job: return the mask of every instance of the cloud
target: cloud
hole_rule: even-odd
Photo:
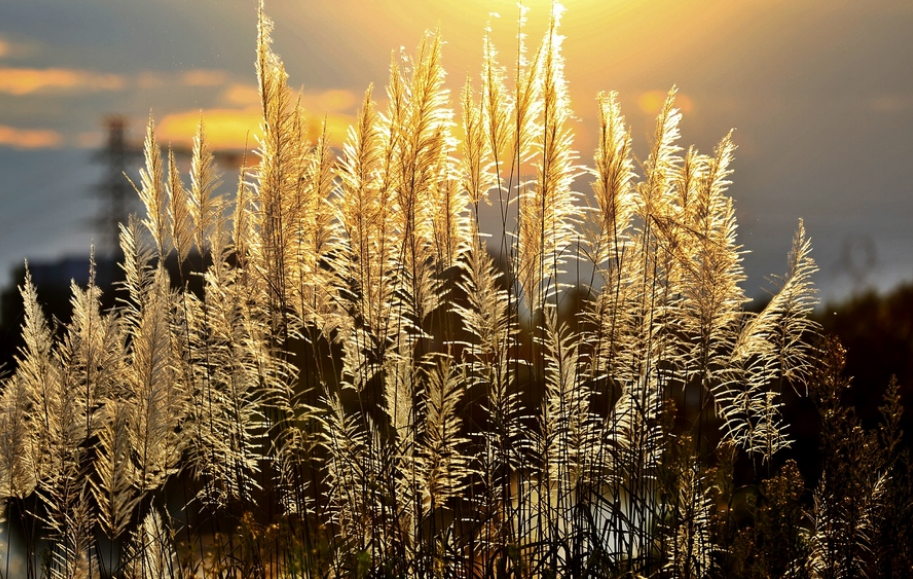
[[[257,147],[257,137],[261,135],[260,127],[262,115],[259,105],[236,109],[226,108],[203,110],[202,116],[206,138],[213,148],[238,150],[246,147],[251,150]],[[164,143],[171,142],[176,144],[189,145],[196,133],[201,116],[199,109],[167,115],[156,123],[156,132],[159,140]],[[306,120],[309,131],[309,137],[313,142],[317,139],[325,118],[330,144],[336,146],[341,145],[347,134],[348,127],[356,121],[355,116],[338,113],[312,113],[308,111]]]
[[[97,130],[92,130],[77,133],[74,140],[76,147],[90,149],[97,149],[102,147],[105,142],[105,135],[101,132]]]
[[[229,78],[226,71],[205,69],[191,70],[178,73],[163,73],[155,71],[143,71],[131,76],[78,69],[58,68],[34,68],[0,67],[0,92],[20,96],[38,93],[61,93],[65,94],[108,91],[121,91],[133,86],[143,89],[151,89],[165,86],[204,87],[217,87],[225,84]],[[0,37],[0,58],[9,45]]]
[[[76,69],[52,68],[43,69],[29,68],[0,68],[0,93],[5,93],[20,96],[41,92],[62,92],[66,93],[81,92],[116,91],[125,88],[125,82],[122,76],[114,74],[102,73]]]
[[[144,90],[159,88],[168,84],[168,80],[160,73],[153,71],[144,71],[136,74],[134,81],[137,87]]]
[[[63,139],[62,135],[56,131],[43,129],[21,129],[4,125],[0,125],[0,146],[8,146],[19,149],[55,148],[61,146]]]
[[[186,86],[197,87],[207,87],[223,85],[227,79],[227,72],[219,70],[197,69],[186,71],[180,74],[180,83]]]
[[[345,89],[328,89],[321,91],[303,91],[298,94],[301,104],[308,113],[322,115],[326,113],[354,113],[355,105],[359,103],[361,97],[352,91]],[[226,88],[222,94],[222,100],[227,104],[243,106],[259,106],[260,100],[259,90],[256,85],[239,83],[233,83]]]
[[[257,106],[260,101],[260,96],[257,87],[253,85],[239,83],[235,83],[228,86],[222,94],[222,100],[227,104],[243,106]]]
[[[35,53],[38,47],[38,43],[33,39],[25,42],[13,41],[7,37],[0,35],[0,59],[5,59],[20,58]]]
[[[886,94],[870,99],[869,104],[869,108],[876,113],[884,113],[888,114],[899,113],[913,109],[913,96],[898,94]]]
[[[248,147],[253,148],[256,142],[254,136],[259,133],[261,114],[259,108],[252,108],[242,109],[212,109],[201,112],[197,110],[169,114],[156,123],[156,131],[159,141],[165,143],[170,142],[186,145],[192,142],[202,115],[206,138],[212,147],[219,149],[239,149],[245,147],[245,141],[249,141]]]
[[[358,102],[358,98],[352,91],[339,89],[332,89],[316,93],[310,93],[306,92],[302,94],[302,103],[305,108],[315,112],[340,112],[349,110]]]
[[[651,116],[656,115],[661,111],[666,99],[668,95],[668,91],[655,90],[642,93],[638,96],[637,101],[638,106],[643,113]],[[694,104],[691,98],[687,95],[681,92],[677,92],[675,96],[675,106],[680,109],[682,113],[687,114],[694,110]]]

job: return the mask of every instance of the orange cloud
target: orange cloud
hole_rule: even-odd
[[[324,91],[315,93],[306,92],[302,94],[302,104],[305,108],[314,112],[340,112],[349,110],[359,101],[355,94],[348,90],[334,89]]]
[[[905,95],[893,94],[886,94],[874,98],[869,101],[869,106],[872,111],[879,113],[898,113],[913,108],[913,97]]]
[[[46,69],[22,68],[0,68],[0,92],[20,96],[40,92],[62,91],[67,92],[90,92],[120,90],[124,88],[125,84],[124,80],[121,76],[114,74],[107,74],[75,69],[50,68]]]
[[[13,41],[6,37],[0,36],[0,58],[20,58],[34,53],[39,47],[38,43],[33,39],[26,40],[25,42]]]
[[[224,71],[216,70],[197,69],[183,72],[180,76],[180,82],[186,86],[201,87],[219,86],[226,83],[227,75]]]
[[[654,90],[642,93],[637,99],[637,103],[642,112],[651,116],[656,115],[661,111],[666,99],[668,95],[667,91]],[[694,110],[694,105],[692,99],[679,91],[675,96],[675,107],[680,109],[682,113],[687,114]]]
[[[324,122],[326,122],[326,129],[328,140],[331,146],[341,147],[347,136],[348,128],[356,123],[357,119],[354,115],[339,113],[334,113],[318,114],[314,111],[308,111],[308,119],[309,137],[314,142],[320,135]]]
[[[168,81],[162,74],[151,71],[144,71],[136,75],[135,82],[138,87],[145,90],[157,88],[166,85]]]
[[[0,146],[8,146],[19,149],[53,148],[61,145],[63,139],[61,134],[55,131],[39,129],[20,129],[8,126],[0,125]]]
[[[259,106],[240,109],[221,108],[202,111],[202,116],[206,137],[212,147],[216,149],[242,149],[246,145],[251,150],[257,147],[257,137],[261,135],[260,126],[262,118]],[[161,142],[189,145],[196,133],[201,116],[200,111],[189,111],[168,115],[155,124],[158,138]],[[354,116],[330,112],[326,116],[328,139],[333,146],[341,145],[346,136],[348,127],[356,121]],[[309,137],[313,142],[319,136],[324,118],[324,114],[308,114]]]
[[[313,114],[334,113],[354,113],[355,106],[360,103],[361,96],[349,90],[343,89],[329,89],[321,91],[303,91],[298,94],[302,105],[306,111]],[[222,94],[222,99],[225,103],[248,107],[259,106],[260,100],[259,90],[256,85],[235,83],[228,86]]]
[[[76,145],[80,148],[95,149],[100,148],[105,143],[105,137],[103,133],[97,130],[87,131],[81,132],[76,135],[74,140]]]
[[[211,146],[217,149],[237,149],[244,148],[246,138],[251,149],[256,142],[254,136],[259,133],[261,114],[259,108],[248,108],[244,109],[215,109],[204,111],[202,115],[206,137]],[[187,145],[192,142],[201,118],[201,111],[195,110],[168,115],[156,124],[156,132],[159,141]]]
[[[238,83],[235,83],[228,86],[222,94],[222,99],[228,104],[244,106],[255,106],[259,105],[260,99],[259,90],[255,85],[251,85]]]

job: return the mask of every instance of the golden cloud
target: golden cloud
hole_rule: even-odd
[[[8,126],[0,125],[0,146],[8,146],[19,149],[26,149],[49,148],[59,147],[63,140],[62,135],[56,131],[41,129],[20,129]]]
[[[207,87],[223,85],[227,79],[227,75],[225,71],[217,70],[197,69],[183,72],[180,76],[180,81],[184,86],[199,87]]]
[[[354,113],[355,105],[360,102],[361,97],[350,90],[340,89],[329,89],[321,91],[303,91],[298,94],[301,104],[306,111],[313,114],[334,113]],[[228,104],[250,107],[259,106],[260,100],[259,90],[256,85],[235,83],[228,86],[222,94],[222,100]]]
[[[198,110],[169,114],[156,124],[156,131],[159,141],[185,145],[191,143],[202,117],[206,138],[212,147],[218,149],[242,149],[247,139],[251,148],[255,142],[254,136],[258,134],[261,115],[259,108],[247,108],[245,109],[213,109],[202,112]]]
[[[879,113],[898,113],[913,108],[913,96],[894,94],[885,94],[874,98],[869,101],[869,108],[873,111]]]
[[[20,58],[34,53],[39,48],[39,44],[33,39],[29,39],[24,42],[18,41],[13,41],[6,37],[0,35],[0,58]]]
[[[353,107],[359,100],[352,91],[340,89],[331,89],[322,92],[310,93],[306,92],[302,94],[302,105],[308,110],[315,112],[340,112],[347,111]]]
[[[0,92],[21,96],[38,92],[91,92],[121,90],[125,85],[123,77],[115,74],[100,73],[75,69],[51,68],[46,69],[24,68],[0,68]]]
[[[101,132],[97,130],[93,130],[91,131],[87,131],[81,132],[76,135],[74,140],[76,145],[80,148],[95,149],[102,147],[105,141],[105,135]]]
[[[259,105],[260,97],[258,88],[254,85],[237,83],[233,83],[226,88],[222,94],[222,100],[228,104],[243,106],[255,106]]]
[[[144,71],[136,75],[135,80],[136,85],[141,89],[146,90],[158,88],[167,85],[168,81],[165,76],[157,72],[151,71]]]
[[[251,150],[257,147],[257,137],[262,135],[260,125],[262,119],[260,106],[254,106],[241,109],[220,108],[203,111],[202,118],[207,140],[214,149],[231,150],[243,149],[246,145]],[[167,115],[156,124],[157,138],[162,142],[171,142],[176,144],[189,145],[197,131],[202,112],[196,110]],[[326,118],[328,137],[331,145],[338,146],[344,141],[349,126],[355,122],[355,116],[337,113],[327,113]],[[314,142],[319,136],[324,119],[323,114],[308,114],[309,138]]]
[[[638,106],[643,113],[653,116],[658,114],[662,108],[668,95],[667,91],[654,90],[645,92],[638,96],[637,101]],[[694,110],[694,104],[691,98],[685,94],[678,92],[675,96],[675,107],[681,110],[682,113],[687,114]]]
[[[354,115],[338,113],[329,113],[326,115],[314,115],[309,120],[310,131],[312,140],[316,140],[316,138],[320,133],[324,122],[326,122],[326,129],[329,142],[331,146],[341,147],[347,136],[349,127],[354,125],[358,121]]]

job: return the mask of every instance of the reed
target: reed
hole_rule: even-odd
[[[148,214],[121,226],[124,280],[116,307],[102,312],[99,287],[73,288],[73,318],[57,332],[44,317],[31,279],[22,286],[24,345],[0,388],[0,502],[6,505],[6,528],[26,537],[18,569],[7,541],[0,576],[41,577],[898,577],[912,572],[910,542],[898,546],[891,537],[910,537],[910,513],[909,458],[900,448],[898,388],[888,389],[881,430],[867,432],[842,403],[841,347],[818,339],[819,329],[808,317],[816,302],[809,239],[800,220],[784,276],[761,312],[748,311],[733,202],[727,193],[735,145],[727,134],[710,155],[681,147],[674,88],[668,94],[642,167],[633,161],[632,140],[614,92],[598,95],[599,143],[588,168],[575,148],[556,3],[540,48],[528,53],[522,11],[515,69],[509,74],[487,36],[478,90],[467,80],[456,116],[444,83],[439,32],[423,37],[414,58],[391,63],[387,109],[379,112],[370,87],[341,152],[331,149],[324,133],[311,143],[299,101],[271,44],[272,24],[260,7],[256,59],[263,114],[256,169],[242,171],[234,199],[216,195],[219,176],[201,120],[187,187],[169,151],[166,165],[149,121],[139,193]],[[794,463],[782,459],[792,440],[781,410],[786,388],[809,395],[819,410],[825,459],[822,475],[808,488]],[[173,251],[181,264],[197,259],[202,291],[170,278],[163,262]],[[478,220],[487,200],[501,213],[501,231],[483,232]],[[463,143],[452,133],[459,118]],[[575,190],[588,179],[592,192]]]

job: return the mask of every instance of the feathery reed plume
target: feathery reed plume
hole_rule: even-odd
[[[36,491],[46,509],[43,518],[50,537],[56,542],[51,550],[51,573],[63,577],[88,577],[90,562],[88,556],[88,539],[94,516],[92,506],[87,499],[89,484],[85,474],[88,468],[84,443],[86,439],[86,427],[92,420],[87,415],[87,391],[74,370],[72,341],[66,341],[55,353],[60,371],[57,381],[47,393],[52,397],[55,415],[50,422],[53,426],[43,433],[46,439],[48,472],[39,482]]]
[[[124,350],[122,325],[116,312],[102,314],[101,300],[102,291],[95,283],[95,264],[94,255],[90,259],[89,285],[84,291],[74,283],[71,284],[71,320],[64,338],[62,356],[68,360],[76,388],[84,392],[85,416],[83,439],[89,439],[94,435],[99,421],[98,416],[102,414],[104,400],[111,395],[122,369]]]
[[[395,331],[395,321],[391,319],[395,274],[394,254],[396,250],[389,218],[393,207],[384,156],[390,150],[383,145],[384,138],[369,86],[366,92],[356,127],[351,127],[337,171],[340,182],[334,204],[340,239],[337,243],[339,254],[334,264],[339,285],[337,293],[348,315],[341,318],[348,323],[339,330],[343,347],[343,375],[360,391],[380,368],[384,350],[391,332]]]
[[[156,246],[158,258],[163,258],[170,250],[166,217],[167,205],[164,178],[164,172],[160,148],[156,141],[154,120],[150,112],[143,149],[145,161],[145,167],[140,169],[141,185],[140,189],[133,185],[146,209],[146,218],[142,221],[151,234]]]
[[[524,118],[525,112],[515,110],[515,100],[505,85],[506,69],[498,63],[496,49],[491,39],[491,21],[489,20],[483,40],[483,58],[481,76],[481,122],[484,129],[487,148],[491,155],[494,184],[498,190],[498,201],[501,221],[500,252],[506,256],[514,252],[509,250],[510,242],[508,231],[512,201],[512,189],[515,165],[519,166],[520,160],[513,161],[515,155],[520,156],[519,143],[515,146],[511,145],[516,133],[516,127],[522,126],[527,122]],[[525,58],[523,44],[522,20],[525,8],[520,7],[521,19],[519,34],[520,48],[518,58]],[[506,170],[511,174],[506,187],[502,176]],[[515,111],[517,115],[517,125],[513,126],[513,118]],[[519,81],[517,87],[517,95],[521,94]],[[518,63],[518,79],[520,74]]]
[[[300,209],[296,193],[301,175],[301,150],[303,134],[302,114],[286,84],[287,74],[281,61],[271,49],[273,23],[264,15],[262,1],[259,10],[257,56],[257,70],[263,119],[259,151],[260,163],[256,172],[257,184],[253,191],[251,215],[257,242],[248,246],[260,272],[262,289],[268,295],[273,324],[279,324],[286,315],[289,285],[287,277],[295,262],[290,254],[293,248],[294,233]]]
[[[804,223],[800,218],[788,259],[788,268],[786,276],[780,280],[780,288],[775,298],[770,301],[774,310],[780,314],[780,319],[772,340],[776,351],[778,369],[784,379],[795,386],[803,386],[809,371],[809,358],[812,353],[807,341],[803,339],[808,333],[817,330],[818,326],[808,318],[818,301],[811,277],[818,269],[811,255],[811,244],[804,227]]]
[[[437,275],[441,278],[445,272],[457,266],[462,256],[469,249],[469,241],[474,221],[470,221],[466,211],[471,199],[468,191],[459,186],[458,181],[447,174],[447,166],[438,169],[444,176],[433,191],[432,221]],[[445,298],[448,287],[439,290],[441,301]]]
[[[234,204],[232,219],[231,244],[234,255],[238,262],[240,270],[246,273],[248,269],[248,257],[252,252],[250,245],[254,239],[253,221],[250,190],[251,186],[245,181],[245,174],[242,170],[239,175]]]
[[[332,273],[326,265],[326,256],[336,254],[332,211],[329,201],[333,186],[334,162],[327,138],[325,123],[322,132],[314,149],[306,154],[297,192],[296,206],[301,205],[295,233],[295,267],[290,277],[291,284],[290,293],[297,298],[292,304],[299,319],[321,329],[329,338],[334,298],[330,292],[333,285]]]
[[[190,178],[191,186],[187,199],[187,207],[193,226],[193,240],[200,254],[204,255],[208,247],[207,242],[213,225],[218,216],[219,198],[213,194],[220,184],[220,177],[214,165],[214,157],[209,144],[206,140],[203,122],[201,118],[193,143]]]
[[[620,109],[615,91],[608,94],[602,93],[598,96],[600,112],[600,138],[595,158],[595,180],[592,185],[599,211],[592,214],[596,222],[593,228],[591,257],[595,265],[599,266],[606,262],[605,268],[616,272],[620,267],[622,236],[627,230],[634,211],[632,183],[635,177],[631,155],[631,137]],[[610,276],[605,282],[612,283]]]
[[[718,547],[714,545],[710,527],[711,514],[713,510],[712,495],[709,491],[707,477],[696,458],[692,456],[689,460],[684,460],[681,465],[677,496],[674,497],[670,519],[671,551],[666,567],[674,577],[701,578],[712,577],[715,566],[713,556]],[[685,447],[691,446],[686,442]]]
[[[440,62],[442,41],[438,32],[423,40],[409,78],[399,63],[392,64],[388,92],[390,102],[386,120],[388,145],[392,155],[388,168],[395,202],[391,216],[397,236],[397,267],[403,278],[400,296],[402,311],[420,325],[427,314],[437,307],[440,299],[435,276],[442,268],[436,252],[435,217],[450,219],[452,209],[445,193],[443,206],[434,204],[440,196],[439,191],[447,191],[453,164],[450,154],[454,147],[449,130],[453,113],[448,107],[448,91],[443,88],[444,72]],[[450,234],[448,226],[441,233]]]
[[[31,280],[31,276],[26,266],[25,282],[20,288],[24,309],[24,320],[22,328],[23,346],[16,358],[17,368],[16,379],[27,394],[31,411],[30,422],[32,455],[38,481],[47,477],[56,466],[53,462],[63,452],[58,447],[63,435],[60,424],[62,401],[60,397],[59,385],[62,379],[59,362],[53,354],[54,343],[53,334],[48,325],[37,299],[37,292]]]
[[[573,132],[565,125],[572,115],[563,71],[564,65],[561,49],[562,36],[557,33],[562,9],[557,3],[553,8],[550,24],[542,45],[540,66],[536,70],[537,83],[541,86],[541,122],[534,137],[535,148],[542,156],[536,165],[537,177],[532,189],[520,194],[518,244],[519,276],[525,295],[528,309],[532,313],[544,307],[545,301],[559,290],[558,275],[563,272],[558,268],[566,261],[564,253],[577,236],[575,226],[580,216],[580,209],[574,204],[578,195],[570,189],[580,170],[575,164],[577,153],[573,149]]]
[[[701,414],[696,425],[696,444],[701,445],[705,436],[704,409],[710,407],[713,392],[728,376],[728,361],[742,316],[741,308],[747,300],[739,285],[745,278],[741,266],[740,246],[736,242],[735,217],[731,199],[725,196],[734,146],[728,134],[717,147],[715,157],[706,159],[695,158],[693,150],[687,154],[681,167],[681,200],[676,211],[681,217],[682,227],[674,221],[657,220],[656,224],[668,251],[678,260],[680,282],[681,308],[679,328],[692,338],[684,344],[680,357],[685,381],[695,379],[699,385],[699,405]]]
[[[125,576],[131,579],[169,579],[181,575],[178,563],[178,558],[174,545],[173,531],[156,509],[152,509],[145,517],[134,533],[129,548],[130,553],[124,570]]]
[[[634,348],[644,357],[634,363],[637,372],[644,372],[651,364],[671,354],[664,349],[669,345],[665,335],[654,340],[654,330],[663,324],[650,314],[655,304],[666,304],[670,296],[675,296],[675,288],[664,282],[665,278],[673,281],[678,261],[672,253],[666,251],[661,238],[662,231],[657,225],[674,215],[673,205],[675,177],[678,173],[681,159],[677,154],[681,149],[676,143],[680,136],[679,127],[682,112],[674,107],[675,87],[669,93],[658,117],[649,155],[644,166],[645,179],[636,186],[636,213],[641,229],[634,238],[633,252],[638,258],[638,263],[629,264],[636,272],[635,298],[638,302],[635,323],[639,326],[638,339],[643,341]]]
[[[541,132],[539,118],[542,108],[541,92],[542,86],[540,73],[542,52],[548,48],[543,44],[530,62],[526,44],[527,35],[524,30],[527,18],[528,7],[519,6],[517,59],[515,73],[515,88],[513,100],[512,136],[513,140],[511,147],[512,163],[518,170],[516,177],[520,177],[519,170],[522,165],[530,160],[535,153],[535,142]],[[496,82],[490,87],[493,100],[498,100],[496,96],[499,92],[498,69],[493,60],[493,67],[486,70],[487,76]],[[494,119],[498,116],[499,108],[495,102],[490,111],[490,123],[493,141],[497,143]],[[490,54],[492,61],[496,55],[492,47]],[[555,22],[553,13],[549,31]],[[555,8],[561,9],[556,3]]]
[[[133,311],[141,305],[148,290],[153,281],[153,269],[151,263],[153,256],[152,250],[143,240],[138,221],[135,216],[130,216],[127,224],[120,224],[120,246],[124,256],[123,261],[120,266],[124,273],[123,287],[127,290],[129,301],[129,306]]]
[[[669,201],[673,177],[682,159],[676,154],[681,151],[681,147],[675,143],[680,137],[679,125],[682,117],[681,110],[674,108],[674,97],[677,90],[674,86],[669,92],[657,119],[655,133],[652,141],[650,154],[645,165],[646,183],[638,188],[639,212],[646,228],[655,214],[666,214],[662,207]]]
[[[329,410],[320,420],[324,427],[321,436],[328,453],[326,479],[328,489],[327,496],[330,516],[337,527],[339,538],[346,547],[358,551],[363,551],[368,541],[363,531],[371,530],[373,505],[372,488],[376,483],[371,467],[373,458],[369,453],[367,434],[359,428],[359,416],[352,414],[347,414],[338,396],[332,396],[325,401]]]
[[[558,488],[559,503],[579,484],[587,481],[587,452],[598,452],[590,409],[590,387],[581,380],[580,354],[576,336],[569,331],[566,324],[558,323],[556,308],[549,306],[545,311],[544,355],[546,364],[545,375],[545,393],[541,411],[539,451],[542,456],[543,475],[550,484],[560,483],[563,488]]]
[[[422,434],[421,447],[418,454],[418,475],[422,484],[422,503],[433,512],[441,508],[453,497],[458,496],[464,487],[468,471],[467,458],[462,452],[468,440],[461,435],[462,421],[457,411],[463,397],[465,377],[461,368],[450,355],[442,354],[433,361],[431,368],[427,370],[421,412],[425,418]]]
[[[392,448],[392,454],[395,458],[392,470],[387,476],[390,496],[396,497],[390,511],[393,517],[393,531],[397,537],[395,543],[398,549],[404,549],[413,554],[418,531],[422,506],[417,468],[417,440],[419,433],[419,418],[414,404],[421,387],[421,368],[416,365],[416,345],[419,339],[413,329],[404,327],[400,332],[393,346],[387,350],[384,362],[384,377],[383,408],[389,421],[388,437],[385,442]]]
[[[595,181],[591,184],[597,203],[597,210],[590,212],[586,229],[589,257],[595,272],[601,279],[601,287],[590,288],[594,294],[584,313],[592,329],[587,335],[592,342],[593,354],[591,362],[590,376],[595,377],[604,372],[610,377],[620,377],[634,365],[630,360],[631,351],[624,338],[633,334],[632,319],[633,290],[631,262],[637,259],[630,250],[629,228],[635,209],[633,182],[635,178],[631,156],[631,137],[621,112],[616,93],[599,94],[600,122],[600,138],[595,157]]]
[[[190,221],[191,217],[188,208],[190,201],[189,195],[183,184],[175,162],[173,151],[169,146],[168,157],[168,179],[165,187],[168,198],[168,213],[171,238],[181,264],[185,261],[193,243],[193,233],[190,227]]]
[[[810,255],[810,244],[800,219],[788,261],[788,273],[781,280],[781,287],[761,313],[750,319],[739,332],[731,353],[733,371],[731,379],[721,382],[716,398],[721,404],[720,413],[725,422],[724,435],[750,452],[760,454],[765,461],[777,450],[790,444],[783,432],[778,390],[770,390],[770,384],[776,380],[778,388],[784,381],[796,387],[804,386],[811,367],[811,356],[814,352],[804,340],[818,328],[808,317],[817,300],[810,276],[818,269]]]
[[[491,159],[490,142],[486,135],[486,128],[484,114],[484,107],[480,107],[475,99],[470,81],[467,79],[461,96],[463,132],[465,136],[463,146],[463,157],[460,167],[460,174],[464,176],[461,186],[469,195],[469,200],[477,215],[480,201],[484,198],[488,202],[487,193],[497,184],[499,177],[495,170],[495,163]]]
[[[483,56],[481,76],[481,123],[494,166],[494,178],[500,181],[502,169],[509,166],[512,152],[509,148],[512,132],[511,120],[514,104],[511,100],[511,96],[505,85],[506,72],[504,67],[499,65],[497,58],[497,51],[491,39],[491,25],[486,26],[483,42]],[[521,44],[521,58],[524,51]],[[524,125],[522,119],[517,125]],[[521,14],[526,9],[521,7]],[[468,140],[469,132],[465,132]]]
[[[171,297],[167,274],[161,266],[155,270],[153,280],[141,299],[142,308],[128,317],[131,346],[125,376],[130,404],[128,414],[128,435],[132,445],[136,463],[136,483],[141,494],[160,487],[170,475],[176,472],[183,446],[178,426],[184,414],[184,394],[178,379],[176,362],[173,357],[170,311]]]
[[[205,481],[200,497],[208,504],[223,505],[230,499],[246,499],[252,489],[259,487],[253,477],[258,471],[259,454],[256,449],[264,421],[257,399],[258,371],[245,356],[244,344],[247,339],[243,318],[243,295],[234,270],[227,263],[227,234],[221,209],[217,207],[215,221],[206,242],[210,248],[213,264],[204,277],[204,299],[202,303],[191,302],[188,319],[191,351],[189,382],[192,386],[187,394],[192,403],[188,409],[187,423],[189,459],[195,476]]]
[[[454,304],[453,309],[463,321],[464,328],[472,335],[472,340],[463,354],[472,368],[473,382],[477,381],[489,391],[486,407],[493,429],[507,437],[501,441],[507,444],[504,450],[514,446],[519,411],[516,392],[511,392],[511,385],[516,376],[509,366],[512,361],[510,351],[516,344],[517,327],[511,320],[508,308],[508,292],[497,285],[501,274],[495,271],[493,260],[482,246],[481,241],[476,237],[465,264],[466,275],[457,285],[468,298],[468,306]]]
[[[3,381],[3,390],[0,396],[0,503],[9,498],[22,499],[31,494],[37,484],[36,459],[33,455],[32,432],[34,426],[31,420],[31,401],[29,392],[20,377],[12,376]]]
[[[675,198],[674,189],[682,158],[677,154],[682,149],[675,143],[680,137],[679,126],[682,116],[680,110],[674,107],[675,87],[669,93],[658,117],[649,155],[644,166],[645,179],[636,186],[636,215],[640,222],[641,229],[636,239],[635,253],[642,257],[642,285],[641,289],[642,309],[648,301],[655,303],[657,298],[661,299],[666,288],[661,278],[666,272],[658,267],[671,256],[661,245],[660,236],[663,231],[654,226],[675,214],[672,205]]]
[[[414,432],[412,428],[415,419],[414,410],[414,399],[416,391],[416,381],[419,370],[416,366],[414,359],[415,347],[417,340],[407,329],[403,329],[394,346],[389,350],[385,360],[385,368],[384,409],[390,421],[390,425],[394,438],[403,444],[404,448],[411,448],[414,441]]]
[[[49,562],[50,578],[55,579],[90,579],[99,567],[93,549],[92,543],[94,522],[88,497],[89,493],[87,487],[83,486],[72,502],[67,504],[67,509],[62,515],[63,526],[57,531],[61,532],[62,548],[53,551]]]
[[[98,433],[99,441],[95,463],[96,479],[91,479],[92,489],[99,508],[99,521],[107,537],[112,540],[117,539],[126,531],[131,522],[134,509],[142,496],[135,492],[134,470],[131,455],[133,448],[129,437],[128,424],[128,404],[113,398],[106,403],[104,421]]]

